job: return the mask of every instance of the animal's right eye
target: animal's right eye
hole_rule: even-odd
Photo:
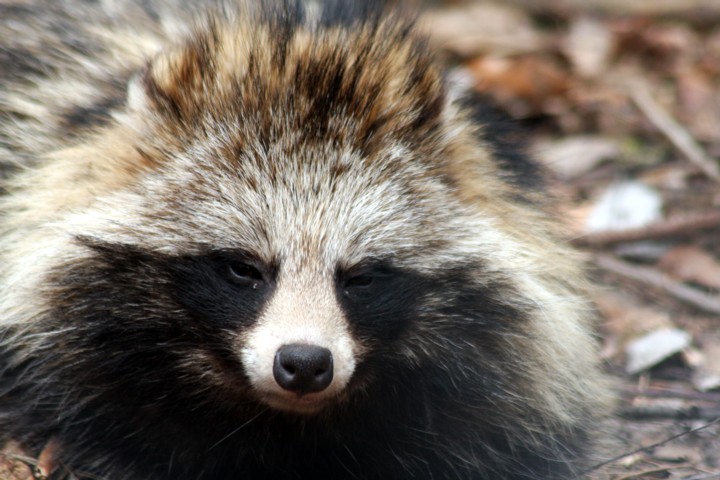
[[[362,274],[355,275],[348,278],[345,281],[344,288],[365,288],[371,286],[375,279],[375,277],[370,273],[360,273]]]

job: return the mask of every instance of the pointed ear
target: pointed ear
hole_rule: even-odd
[[[132,76],[129,82],[128,81],[126,103],[129,110],[133,112],[143,112],[148,110],[152,107],[144,86],[144,77],[146,74],[146,69],[143,69],[143,71]]]
[[[145,68],[130,80],[127,91],[127,105],[131,111],[152,111],[177,120],[187,120],[192,118],[203,102],[203,93],[213,80],[215,67],[211,54],[212,48],[208,37],[194,39],[182,48],[163,53],[149,62]]]
[[[446,99],[446,106],[452,104],[465,97],[472,92],[475,81],[471,73],[466,69],[462,67],[456,67],[449,70],[446,75],[445,80],[447,94]]]

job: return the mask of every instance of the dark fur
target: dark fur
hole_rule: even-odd
[[[78,476],[105,460],[113,463],[111,478],[149,478],[226,479],[240,474],[250,479],[425,478],[462,479],[527,478],[565,479],[573,468],[567,461],[580,455],[578,431],[543,436],[543,445],[508,445],[504,429],[519,420],[495,406],[519,401],[505,396],[510,384],[523,380],[503,373],[473,367],[514,362],[498,341],[524,316],[496,299],[507,287],[491,285],[473,288],[462,268],[446,271],[444,278],[429,278],[398,270],[367,294],[372,299],[357,306],[344,299],[344,307],[357,335],[377,345],[355,374],[354,384],[361,385],[370,377],[370,386],[343,403],[309,419],[264,409],[251,402],[237,402],[237,394],[250,387],[243,379],[242,368],[217,332],[251,322],[262,301],[253,305],[218,273],[224,263],[214,264],[215,253],[185,258],[166,258],[109,246],[98,246],[96,259],[65,272],[55,282],[53,322],[74,331],[63,336],[63,346],[5,372],[3,385],[24,375],[25,381],[13,387],[4,399],[6,431],[33,451],[39,451],[49,437],[59,439]],[[229,387],[225,395],[204,395],[202,379],[167,380],[184,377],[175,366],[188,345],[204,344],[237,375],[237,384]],[[412,366],[397,352],[414,321],[441,321],[450,314],[458,318],[440,333],[447,339],[464,338],[468,347],[438,344],[434,357]],[[470,450],[481,459],[481,464],[459,465],[454,457]],[[70,387],[82,402],[75,403],[56,396]],[[547,430],[529,410],[523,421]],[[439,294],[445,299],[429,311],[427,299]],[[73,362],[63,356],[69,352],[83,361]],[[168,307],[178,313],[171,319],[165,317]]]

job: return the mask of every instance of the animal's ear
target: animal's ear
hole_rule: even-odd
[[[215,66],[210,54],[212,50],[209,38],[197,38],[180,49],[164,52],[149,62],[143,70],[133,77],[129,83],[127,93],[127,105],[131,111],[151,111],[180,120],[190,120],[197,111],[203,99],[201,95],[213,81]]]
[[[446,107],[464,98],[474,91],[473,88],[475,82],[470,72],[464,68],[456,67],[448,71],[445,77],[446,99]]]
[[[128,109],[133,112],[143,112],[149,110],[152,104],[147,94],[144,84],[144,78],[146,74],[146,70],[143,71],[132,76],[128,84],[127,91],[127,99],[126,101]]]

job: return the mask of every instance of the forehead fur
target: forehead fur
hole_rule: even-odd
[[[298,143],[324,142],[368,153],[391,140],[420,144],[438,128],[444,96],[440,74],[431,61],[423,41],[415,37],[410,24],[391,15],[356,21],[351,27],[322,22],[322,18],[302,21],[299,13],[278,10],[276,17],[261,20],[246,12],[233,16],[213,17],[184,44],[154,59],[140,79],[147,106],[156,121],[153,137],[164,143],[170,138],[196,137],[205,133],[213,135],[220,131],[232,136],[237,148],[242,149],[248,143],[271,144],[291,134]]]
[[[412,169],[412,164],[402,169],[369,168],[364,158],[350,150],[336,150],[328,147],[306,148],[289,156],[281,142],[263,151],[247,150],[228,160],[217,146],[204,144],[167,162],[155,174],[141,178],[134,188],[121,191],[100,201],[97,207],[76,216],[71,223],[73,231],[121,243],[144,245],[153,249],[184,253],[210,246],[216,249],[242,249],[269,262],[282,260],[284,270],[315,268],[333,269],[339,260],[349,266],[369,256],[403,258],[403,254],[422,249],[428,254],[440,244],[438,228],[452,229],[459,213],[441,181],[433,178],[417,179],[423,176],[422,168]],[[376,164],[391,164],[412,157],[407,151],[388,149],[379,153]]]
[[[426,234],[429,211],[438,209],[446,194],[437,165],[445,93],[440,76],[422,42],[412,34],[410,23],[387,14],[356,21],[352,28],[322,19],[302,20],[298,12],[277,11],[275,16],[258,19],[249,14],[212,17],[187,42],[154,58],[130,90],[131,123],[139,135],[137,148],[146,163],[155,164],[155,174],[139,178],[135,190],[113,196],[100,217],[108,220],[88,219],[82,228],[109,230],[138,238],[116,238],[132,243],[156,238],[160,245],[187,244],[188,237],[218,247],[244,246],[260,256],[292,258],[301,263],[306,252],[326,257],[326,266],[341,257],[352,262],[353,256],[397,254],[404,249],[437,242],[438,235]]]

